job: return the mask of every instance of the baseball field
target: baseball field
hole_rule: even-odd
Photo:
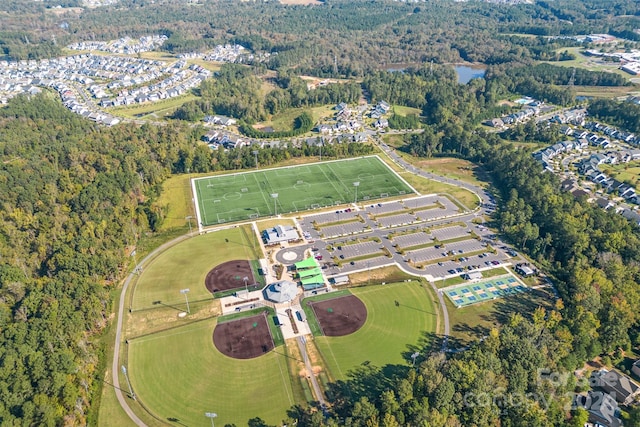
[[[434,333],[436,328],[436,309],[429,293],[416,279],[410,282],[405,282],[351,289],[352,294],[363,301],[367,309],[367,318],[363,326],[352,334],[340,337],[316,336],[315,341],[334,379],[344,380],[348,371],[365,362],[381,367],[387,364],[405,364],[410,363],[409,355],[424,344],[425,333]]]
[[[360,158],[271,169],[194,179],[193,183],[199,219],[203,226],[230,222],[255,219],[261,217],[300,211],[335,205],[415,193],[413,188],[376,156],[369,156]]]

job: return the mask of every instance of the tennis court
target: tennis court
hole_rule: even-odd
[[[527,290],[527,287],[520,283],[516,278],[511,275],[505,275],[477,282],[472,282],[448,288],[443,290],[454,305],[458,308],[474,304],[493,299],[515,294]]]
[[[414,189],[392,170],[377,156],[370,156],[360,158],[303,165],[194,179],[193,183],[199,221],[203,226],[239,221],[244,221],[262,217],[314,209],[359,201],[364,201],[415,193]]]

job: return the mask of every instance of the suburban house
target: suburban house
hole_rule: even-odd
[[[637,376],[640,377],[640,359],[639,359],[633,364],[632,368],[632,372]]]
[[[589,414],[589,422],[594,426],[618,427],[622,426],[622,422],[619,416],[620,411],[616,400],[607,393],[600,391],[590,391],[587,396],[581,395],[577,395],[574,400],[575,407],[581,407],[587,410]]]
[[[640,393],[640,386],[629,377],[614,370],[610,371],[604,369],[592,372],[590,380],[592,387],[607,393],[619,403],[626,405],[628,405],[634,402]]]

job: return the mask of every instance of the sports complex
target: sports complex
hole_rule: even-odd
[[[316,209],[324,207],[409,194],[416,192],[408,183],[391,169],[377,156],[368,156],[360,158],[334,161],[200,178],[193,180],[193,193],[196,197],[198,222],[203,226],[256,219],[262,217]]]
[[[330,403],[332,383],[357,390],[360,371],[372,368],[406,369],[433,351],[441,350],[435,338],[444,331],[443,313],[437,298],[447,297],[459,309],[528,290],[527,286],[506,270],[496,276],[437,289],[430,284],[415,262],[415,251],[433,251],[436,257],[422,262],[445,271],[461,264],[462,255],[470,263],[502,257],[491,249],[460,220],[460,216],[474,217],[440,194],[421,195],[376,156],[195,179],[191,183],[201,225],[221,225],[180,241],[147,261],[127,295],[126,345],[119,359],[127,365],[128,377],[119,376],[122,385],[129,381],[139,404],[128,402],[147,425],[211,425],[205,414],[215,413],[215,425],[246,425],[250,418],[259,417],[268,425],[280,425],[293,405],[320,407]],[[260,233],[282,221],[290,221],[300,233],[300,238],[265,247]],[[259,218],[338,204],[346,205],[318,214],[296,214],[288,218]],[[364,274],[368,278],[357,286],[338,285],[337,275]],[[392,271],[386,278],[370,283],[370,263]],[[413,255],[413,272],[402,271],[398,266],[406,266]],[[370,236],[378,228],[388,234],[376,240]],[[409,199],[386,201],[380,199],[407,194]],[[313,273],[314,286],[305,286],[306,275]],[[291,262],[283,262],[283,255],[292,254]],[[349,236],[330,237],[347,231]],[[308,237],[313,230],[321,237]],[[285,292],[295,291],[287,300]],[[364,228],[362,220],[372,225]]]

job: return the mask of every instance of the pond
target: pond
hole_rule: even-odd
[[[471,80],[475,78],[480,78],[484,76],[486,72],[486,68],[482,66],[473,66],[461,65],[457,65],[453,68],[455,68],[458,78],[458,83],[463,84],[467,84]]]

